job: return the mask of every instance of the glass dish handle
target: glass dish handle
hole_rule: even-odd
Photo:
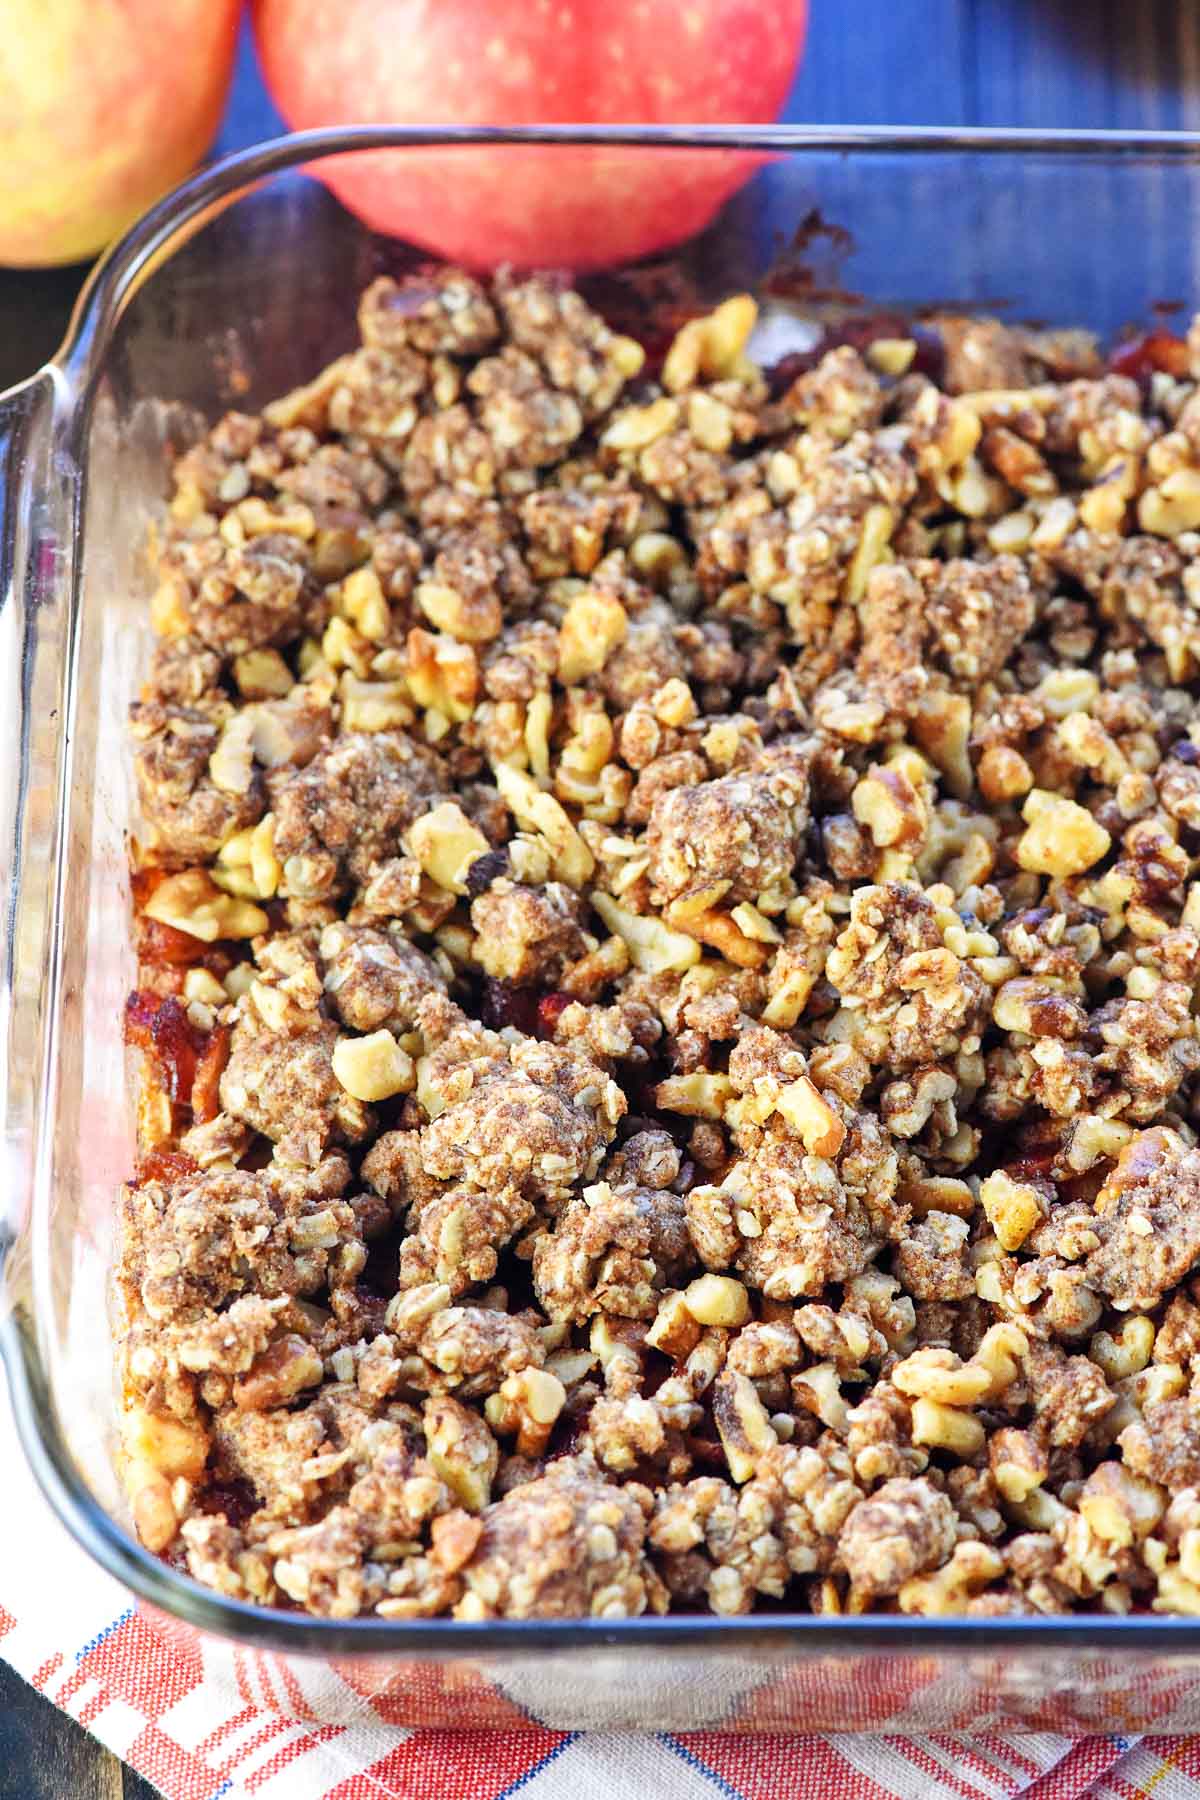
[[[50,365],[28,381],[0,395],[0,732],[0,905],[4,914],[0,969],[0,1122],[3,1130],[0,1172],[0,1320],[7,1315],[25,1286],[24,1240],[37,1154],[37,1100],[43,1076],[44,1023],[52,1015],[44,988],[46,936],[52,927],[55,872],[58,865],[58,778],[67,735],[59,710],[70,647],[71,587],[79,484],[76,461],[67,448],[62,424],[69,414],[68,385],[60,370]]]

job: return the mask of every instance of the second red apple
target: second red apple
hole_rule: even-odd
[[[255,23],[262,63],[273,97],[294,129],[354,122],[455,124],[684,122],[769,122],[776,117],[791,81],[805,31],[808,0],[343,0],[255,0]],[[701,228],[754,167],[753,158],[733,153],[510,149],[358,154],[319,170],[340,197],[370,225],[479,268],[505,261],[593,267],[627,260],[675,243]]]

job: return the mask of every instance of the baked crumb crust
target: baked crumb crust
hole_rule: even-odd
[[[331,1616],[616,1617],[681,1608],[996,1614],[1200,1608],[1200,1162],[1195,1113],[1200,922],[1200,334],[1118,374],[1086,337],[948,317],[921,341],[869,333],[767,375],[746,354],[756,305],[740,295],[681,328],[660,366],[555,280],[441,271],[371,285],[360,302],[361,347],[254,416],[230,413],[179,461],[157,548],[153,668],[130,719],[142,820],[133,879],[140,976],[125,1022],[138,1067],[139,1168],[121,1202],[125,1475],[142,1541],[227,1595]]]

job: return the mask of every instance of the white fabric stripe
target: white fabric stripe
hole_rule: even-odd
[[[682,1759],[655,1737],[644,1733],[594,1732],[574,1739],[540,1771],[522,1784],[513,1800],[649,1800],[719,1800],[722,1790],[715,1781]]]
[[[145,1728],[146,1721],[142,1714],[122,1700],[114,1698],[87,1728],[95,1736],[115,1755],[122,1758],[127,1757],[130,1748]]]
[[[204,1743],[225,1719],[236,1716],[244,1704],[236,1693],[222,1690],[215,1694],[211,1683],[205,1681],[182,1697],[159,1718],[160,1728],[188,1752],[195,1752],[200,1744]],[[228,1739],[223,1737],[217,1750],[222,1750]]]

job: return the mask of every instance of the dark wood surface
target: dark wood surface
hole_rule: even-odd
[[[1122,128],[1200,129],[1200,0],[850,0],[813,0],[809,45],[785,112],[788,120],[818,123],[972,124]],[[152,1800],[152,1789],[0,1664],[0,1800]],[[49,356],[61,337],[86,268],[35,274],[0,271],[0,388],[30,372]],[[275,134],[282,126],[264,92],[248,41],[242,48],[235,83],[217,151],[229,151]]]
[[[7,1666],[0,1661],[0,1800],[155,1800],[158,1791],[126,1767],[77,1724],[21,1681]]]

